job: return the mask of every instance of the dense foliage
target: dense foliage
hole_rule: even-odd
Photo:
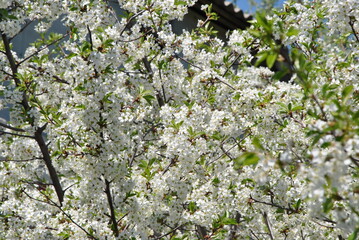
[[[0,45],[0,109],[10,114],[8,118],[0,119],[0,198],[0,239],[273,239],[357,239],[359,232],[359,85],[359,0],[324,0],[306,1],[302,4],[289,2],[272,16],[257,14],[249,29],[230,32],[226,41],[218,39],[210,24],[218,18],[209,5],[203,7],[208,19],[199,22],[195,30],[177,35],[172,32],[171,19],[182,19],[195,0],[118,0],[121,11],[115,9],[115,4],[102,0],[0,0],[0,27],[2,38]],[[34,23],[40,38],[30,46],[22,57],[14,51],[12,42],[29,26]],[[68,33],[49,33],[48,29],[56,19],[60,19]],[[291,77],[289,81],[279,81],[286,75]]]

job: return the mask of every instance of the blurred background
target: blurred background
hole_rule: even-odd
[[[231,2],[235,4],[246,13],[253,13],[257,10],[268,11],[274,7],[278,8],[282,8],[283,4],[286,1],[284,0],[230,0]]]

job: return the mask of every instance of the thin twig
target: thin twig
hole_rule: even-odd
[[[21,160],[15,159],[1,159],[0,162],[26,162],[38,160],[42,160],[44,158],[35,157],[37,158],[25,159]]]
[[[141,11],[136,14],[135,14],[128,19],[126,24],[122,30],[120,31],[119,36],[123,36],[122,35],[126,29],[127,29],[130,23],[137,17],[143,14],[143,13],[147,10],[145,9]]]
[[[180,225],[174,228],[169,232],[160,236],[155,238],[156,240],[161,239],[167,236],[176,231],[184,225],[183,223],[182,225]]]
[[[190,62],[182,57],[175,53],[173,56],[174,57],[178,58],[183,61],[192,66],[199,69],[200,70],[204,71],[204,69]]]
[[[26,135],[20,134],[9,132],[4,131],[0,131],[0,136],[5,134],[15,136],[21,137],[30,138],[34,139],[35,137],[30,135]]]
[[[72,219],[71,215],[70,215],[64,211],[61,207],[56,204],[55,206],[66,216],[69,220],[83,231],[88,235],[88,237],[92,238],[90,239],[99,240],[95,237],[85,229],[77,223]]]
[[[147,31],[138,37],[134,38],[135,39],[126,40],[122,40],[120,39],[116,41],[124,43],[131,42],[135,41],[144,37],[153,31],[151,30],[153,29],[151,29]]]
[[[275,203],[271,203],[262,201],[255,199],[251,196],[250,195],[250,200],[251,200],[255,203],[259,203],[274,207],[284,210],[285,210],[289,213],[292,213],[296,211],[297,210],[281,206]]]
[[[318,97],[317,99],[316,95],[312,94],[311,97],[318,106],[322,114],[324,120],[327,121],[328,121],[328,120],[325,113],[323,108],[319,102]]]
[[[11,126],[0,122],[0,126],[1,126],[8,129],[15,131],[22,132],[27,132],[24,130],[19,128],[13,127]]]
[[[357,21],[355,17],[353,16],[348,17],[350,18],[349,24],[355,37],[358,42],[359,42],[359,37],[354,27],[354,23]]]
[[[60,41],[69,35],[69,33],[64,34],[61,38],[60,38],[40,48],[32,54],[25,58],[19,62],[18,61],[17,66],[19,66],[24,62],[31,58],[43,50],[56,43]]]
[[[269,235],[271,239],[272,240],[274,240],[273,234],[270,222],[268,217],[267,212],[263,212],[262,214],[266,225],[268,229]]]
[[[26,23],[25,24],[20,30],[20,31],[15,34],[14,36],[9,38],[9,41],[11,41],[22,32],[33,22],[34,22],[34,20],[30,20],[32,21],[29,21]]]
[[[359,168],[359,159],[354,158],[353,156],[349,156],[349,157],[355,165]]]
[[[254,230],[250,229],[251,234],[258,240],[260,240],[253,231]]]
[[[24,192],[29,198],[34,200],[37,201],[56,207],[74,224],[87,234],[91,239],[98,240],[97,238],[96,238],[90,233],[85,229],[82,227],[72,219],[71,215],[67,214],[62,208],[62,207],[57,204],[53,201],[52,201],[50,197],[45,194],[44,193],[43,191],[39,191],[49,202],[44,201],[36,198],[34,198],[28,194],[25,190],[21,191]]]
[[[234,64],[240,57],[241,56],[239,53],[238,55],[228,68],[226,70],[222,76],[223,78],[225,76],[230,69]]]

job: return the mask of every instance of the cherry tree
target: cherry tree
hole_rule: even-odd
[[[2,38],[0,43],[1,87],[0,109],[9,112],[9,119],[0,119],[0,178],[1,190],[0,213],[0,239],[303,239],[357,239],[359,232],[359,87],[359,4],[358,0],[286,2],[281,11],[275,10],[272,16],[257,14],[249,29],[229,32],[227,41],[219,39],[210,24],[218,18],[209,5],[201,6],[208,19],[199,22],[193,31],[174,35],[170,22],[175,19],[181,20],[196,0],[119,0],[122,17],[107,0],[0,0],[0,27]],[[35,30],[42,36],[29,47],[21,58],[13,49],[13,42],[32,22],[36,22]],[[66,27],[67,34],[49,33],[48,28],[59,18]],[[279,80],[286,75],[292,76],[288,82]]]

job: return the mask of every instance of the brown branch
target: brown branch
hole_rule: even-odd
[[[190,62],[177,54],[174,54],[173,56],[185,62],[191,66],[192,66],[199,69],[199,70],[204,71],[205,71],[204,69]],[[222,80],[217,77],[215,78],[214,79],[224,84],[233,90],[235,90],[235,88],[228,83]]]
[[[30,138],[34,138],[34,136],[28,135],[19,134],[10,132],[2,131],[0,131],[0,136],[3,135],[10,135],[20,137]]]
[[[37,128],[33,137],[36,141],[42,153],[44,162],[47,167],[50,176],[54,187],[57,194],[60,205],[62,205],[64,198],[64,192],[61,185],[57,174],[52,162],[49,149],[45,142],[44,138],[42,134],[45,129],[47,124],[42,127]],[[16,64],[12,53],[10,48],[10,44],[6,35],[2,32],[2,38],[4,45],[6,53],[7,58],[9,62],[11,68],[14,81],[16,86],[21,86],[21,81],[16,75],[18,71],[18,68],[20,64],[36,54],[47,47],[64,38],[67,34],[61,38],[41,48],[33,54],[26,58],[22,61]],[[31,108],[28,102],[27,96],[25,90],[22,95],[22,100],[21,104],[25,112],[27,116],[28,114],[28,112]],[[34,123],[35,121],[33,117],[28,116],[29,117],[29,123],[34,127]],[[21,137],[27,137],[26,135]],[[13,135],[15,133],[10,133]]]
[[[171,231],[162,235],[158,237],[153,238],[156,240],[157,240],[161,239],[171,234],[172,233],[173,233],[183,226],[185,225],[183,224],[181,225],[180,225],[172,229],[171,230]]]
[[[70,214],[67,213],[63,210],[61,204],[60,206],[58,205],[50,199],[49,200],[52,204],[54,206],[58,208],[69,220],[84,232],[86,233],[89,238],[94,240],[98,240],[99,239],[94,236],[94,235],[90,233],[85,229],[73,220],[73,219]]]
[[[69,82],[61,78],[56,75],[51,74],[51,75],[55,80],[55,82],[62,83],[69,85]],[[45,71],[47,70],[41,67],[39,67],[31,66],[30,64],[29,68],[31,68],[38,71],[37,77],[38,76],[44,73],[44,72],[48,73]]]
[[[15,131],[21,132],[25,132],[25,130],[19,128],[13,127],[11,126],[0,122],[0,126],[1,126],[8,129]]]
[[[262,201],[255,199],[251,196],[250,195],[250,200],[254,202],[255,203],[259,203],[274,207],[284,210],[286,210],[288,214],[297,212],[297,210],[290,208],[281,206],[275,203],[271,203]]]
[[[153,29],[150,29],[138,37],[128,40],[118,40],[118,42],[124,43],[131,42],[135,41],[144,37],[153,31],[151,30]]]
[[[21,159],[23,160],[15,159],[1,159],[0,162],[26,162],[38,160],[42,160],[42,158],[34,157],[36,158],[26,159]]]
[[[359,159],[354,158],[353,156],[349,156],[349,157],[356,166],[357,167],[359,168]]]
[[[274,240],[273,233],[270,222],[268,216],[267,212],[263,212],[262,214],[266,225],[268,229],[269,235],[271,240]]]
[[[350,18],[349,24],[354,35],[357,41],[359,42],[359,37],[354,27],[354,23],[357,21],[355,17],[353,16],[348,17]]]
[[[110,183],[106,178],[105,180],[105,184],[106,186],[105,191],[110,210],[110,216],[112,224],[112,226],[111,228],[116,238],[119,234],[119,230],[117,224],[117,223],[114,206],[113,201],[111,194]]]
[[[51,205],[52,206],[57,206],[53,203],[47,202],[43,200],[32,197],[30,194],[28,194],[23,188],[22,191],[25,195],[31,199],[42,203]],[[49,199],[49,197],[45,195],[45,197],[48,201]],[[41,190],[38,191],[44,195]],[[29,184],[31,183],[25,182]]]
[[[321,112],[322,116],[325,121],[329,121],[328,120],[325,113],[323,108],[318,99],[316,96],[317,95],[312,94],[311,97],[318,106]]]
[[[120,31],[119,36],[123,36],[122,35],[124,32],[128,27],[133,20],[137,17],[143,14],[146,10],[147,9],[145,9],[141,11],[136,14],[135,14],[128,19],[126,24],[122,30]]]
[[[10,40],[8,41],[11,41],[22,32],[35,20],[31,20],[31,21],[26,22],[24,26],[20,29],[21,30],[12,37],[8,39]]]
[[[143,63],[147,72],[150,76],[151,78],[153,74],[152,66],[151,68],[150,60],[149,62],[147,58],[147,57],[144,57],[142,60]],[[160,91],[156,90],[156,97],[158,104],[160,107],[164,106],[165,102],[162,95],[161,95]]]
[[[52,164],[52,162],[48,147],[45,142],[43,137],[42,134],[47,124],[46,124],[42,127],[37,129],[35,133],[35,140],[37,141],[38,145],[39,146],[43,156],[43,158],[49,172],[50,177],[52,181],[54,187],[57,194],[60,205],[62,205],[62,203],[64,199],[64,192],[60,183],[58,176],[54,167]]]
[[[254,230],[250,229],[251,234],[258,240],[260,240],[253,231]]]
[[[88,31],[90,44],[91,51],[93,51],[93,46],[92,33],[89,27],[89,25],[86,26],[86,27]]]
[[[238,55],[235,59],[226,70],[222,76],[222,77],[226,77],[225,76],[233,65],[234,65],[236,61],[240,58],[241,54],[238,54]]]
[[[11,52],[10,44],[8,39],[6,35],[3,32],[2,34],[2,38],[4,45],[5,49],[5,53],[9,62],[11,70],[12,70],[13,76],[16,76],[17,70],[17,65],[14,58],[12,53]],[[20,85],[20,80],[15,77],[14,78],[16,85]]]

